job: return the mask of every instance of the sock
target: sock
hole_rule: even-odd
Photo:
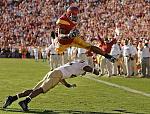
[[[12,96],[12,100],[14,101],[18,99],[18,96],[16,95],[14,96]]]

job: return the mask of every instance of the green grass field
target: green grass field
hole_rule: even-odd
[[[40,114],[150,114],[150,96],[144,96],[144,95],[127,91],[120,88],[110,86],[90,79],[83,77],[75,77],[77,78],[67,79],[68,82],[77,84],[77,88],[71,88],[69,89],[60,84],[46,94],[42,94],[34,99],[32,101],[29,105],[30,111],[27,113]],[[19,59],[0,59],[0,105],[2,105],[7,95],[15,95],[16,93],[32,87],[49,71],[49,67],[48,63],[43,63],[42,61],[36,62],[34,60],[26,59],[23,60]],[[88,74],[87,77],[91,77],[97,80],[107,81],[108,82],[140,91],[144,93],[150,94],[150,79],[138,78],[130,78],[114,77],[110,78],[104,77],[96,77],[93,75]],[[21,99],[12,104],[8,109],[4,110],[0,107],[0,114],[19,114],[23,113],[18,103]]]

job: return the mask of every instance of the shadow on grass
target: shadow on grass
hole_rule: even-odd
[[[10,108],[4,109],[0,108],[1,111],[10,112],[14,113],[15,114],[15,112],[29,113],[40,114],[121,114],[119,113],[112,113],[98,112],[83,111],[68,110],[46,110],[34,109],[30,109],[30,111],[26,112],[24,112],[20,109],[16,108]]]
[[[142,113],[130,112],[126,110],[122,109],[118,109],[116,110],[112,110],[114,111],[122,113],[133,114],[144,114],[146,113]]]

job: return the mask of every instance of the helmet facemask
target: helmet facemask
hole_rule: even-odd
[[[69,19],[74,22],[77,23],[78,19],[78,15],[79,11],[78,7],[72,6],[70,6],[67,10],[67,12],[66,13]]]
[[[70,20],[74,22],[77,22],[78,20],[78,16],[76,15],[71,14],[69,17]]]

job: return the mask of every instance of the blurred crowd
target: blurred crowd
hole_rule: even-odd
[[[143,49],[147,41],[149,45],[150,37],[150,0],[0,0],[0,57],[16,57],[29,58],[34,56],[34,51],[38,50],[40,56],[42,56],[42,51],[47,49],[50,45],[55,37],[54,31],[57,31],[56,23],[55,23],[57,19],[61,16],[70,5],[75,5],[79,7],[80,11],[79,18],[80,20],[78,26],[80,33],[84,38],[87,42],[94,43],[91,41],[99,40],[98,37],[99,36],[105,40],[106,39],[110,40],[117,37],[117,38],[120,43],[119,47],[123,47],[125,41],[130,42],[135,45],[137,51]],[[127,74],[128,72],[124,70],[124,74],[133,75],[132,73]],[[49,51],[45,51],[47,55],[50,55]],[[112,73],[109,75],[116,75],[116,73]],[[140,63],[139,60],[135,61]]]

